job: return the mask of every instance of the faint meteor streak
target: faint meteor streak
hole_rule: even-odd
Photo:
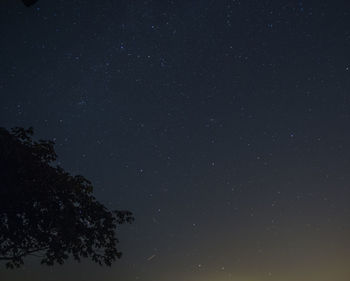
[[[146,261],[149,261],[153,259],[153,257],[154,259],[156,255],[152,254],[154,255],[152,255],[146,259],[148,260]]]

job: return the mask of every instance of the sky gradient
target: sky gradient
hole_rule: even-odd
[[[45,267],[30,259],[24,268],[11,271],[0,268],[0,280],[47,281],[137,280],[147,281],[350,281],[350,269],[350,5],[349,1],[242,0],[146,1],[63,0],[57,1],[42,0],[28,9],[20,1],[3,0],[0,9],[0,125],[9,128],[14,126],[33,127],[38,138],[54,139],[60,165],[73,174],[82,174],[93,182],[97,198],[111,208],[132,210],[137,220],[130,226],[122,226],[119,232],[120,247],[125,255],[110,268],[102,268],[87,261],[81,263],[69,262],[63,266]]]

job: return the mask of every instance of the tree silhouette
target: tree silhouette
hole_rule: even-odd
[[[117,249],[116,228],[118,224],[131,223],[134,219],[130,211],[110,211],[92,195],[93,187],[91,183],[82,176],[73,176],[58,166],[53,166],[57,156],[54,149],[54,142],[45,140],[33,141],[33,129],[14,128],[10,131],[0,127],[0,261],[5,262],[8,268],[20,267],[24,262],[25,257],[32,255],[40,257],[42,264],[52,265],[56,263],[61,264],[70,257],[78,261],[85,256],[98,264],[110,266],[113,261],[121,257],[121,253]]]

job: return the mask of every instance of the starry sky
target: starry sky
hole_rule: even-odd
[[[0,10],[0,125],[9,128],[15,126],[34,127],[37,137],[55,140],[60,165],[73,174],[82,174],[93,182],[97,198],[112,209],[132,210],[136,218],[134,225],[120,227],[118,234],[124,256],[110,268],[100,267],[87,261],[80,263],[68,262],[63,266],[48,267],[38,265],[38,261],[29,259],[23,269],[11,271],[0,269],[1,280],[46,281],[138,280],[147,281],[350,281],[350,271],[350,5],[350,1],[312,0],[192,0],[186,1],[164,0],[56,0],[41,0],[29,9],[18,0],[2,0]]]

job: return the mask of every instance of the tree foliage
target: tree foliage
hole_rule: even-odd
[[[54,142],[45,140],[34,141],[32,137],[33,133],[32,129],[15,128],[10,131],[0,127],[0,261],[4,261],[9,268],[20,267],[24,262],[24,258],[31,255],[39,256],[42,264],[52,265],[56,263],[62,264],[67,258],[72,257],[79,262],[84,256],[101,265],[110,265],[117,258],[121,258],[121,253],[117,248],[116,227],[120,224],[133,221],[133,215],[128,211],[110,211],[93,196],[93,185],[83,176],[73,176],[54,164],[57,156],[54,149]]]

